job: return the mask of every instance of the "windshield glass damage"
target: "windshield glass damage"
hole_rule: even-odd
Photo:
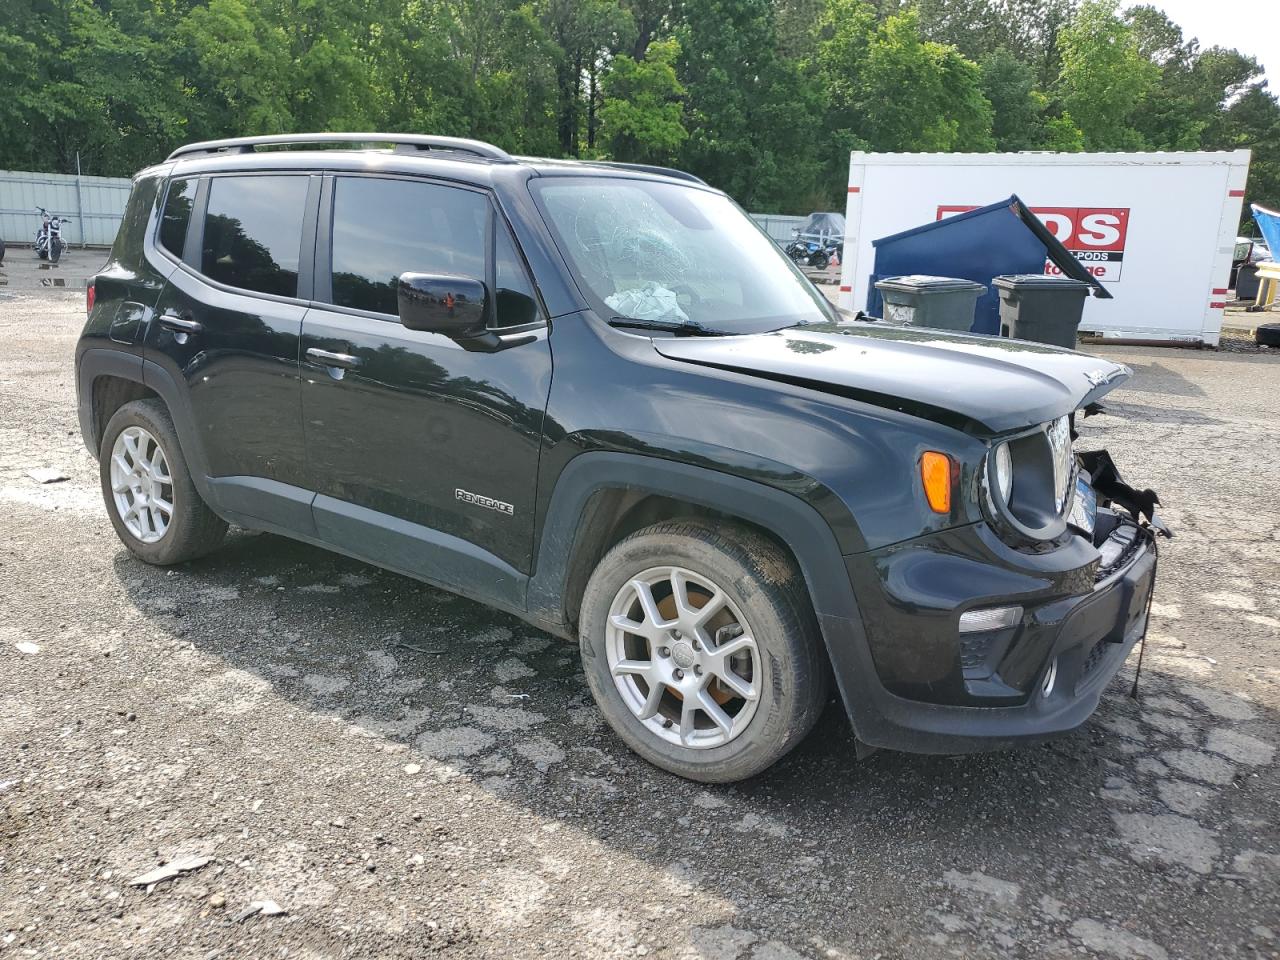
[[[598,312],[607,319],[622,318],[671,332],[711,333],[757,333],[806,323],[832,320],[836,315],[821,295],[744,212],[723,195],[700,188],[634,179],[557,177],[536,181],[532,185],[545,219],[576,278]]]

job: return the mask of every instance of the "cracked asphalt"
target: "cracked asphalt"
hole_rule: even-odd
[[[1085,445],[1107,445],[1130,480],[1159,490],[1177,538],[1164,547],[1139,700],[1128,699],[1132,658],[1088,725],[1050,745],[954,759],[880,753],[858,763],[843,719],[834,707],[798,751],[759,779],[728,788],[705,788],[662,774],[628,753],[596,716],[573,649],[509,617],[392,574],[277,537],[235,532],[214,556],[167,572],[131,559],[110,529],[75,419],[72,350],[84,316],[79,294],[0,294],[0,899],[0,956],[67,959],[132,957],[648,957],[759,960],[798,958],[1219,958],[1280,956],[1280,786],[1275,747],[1280,726],[1280,359],[1271,354],[1095,347],[1133,366],[1136,375],[1084,429]],[[210,860],[175,879],[140,888],[129,881],[163,864],[194,855]],[[66,481],[39,485],[26,472],[46,466],[65,472]],[[244,913],[265,900],[282,910]]]

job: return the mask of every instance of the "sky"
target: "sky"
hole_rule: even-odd
[[[1161,9],[1181,27],[1185,38],[1197,37],[1202,47],[1220,46],[1236,49],[1257,59],[1265,68],[1269,91],[1280,95],[1280,0],[1133,0],[1120,5],[1126,7],[1145,2]]]

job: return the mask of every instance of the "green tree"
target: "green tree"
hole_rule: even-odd
[[[918,15],[913,9],[887,18],[869,39],[862,64],[848,64],[848,68],[855,76],[854,109],[858,117],[858,132],[874,149],[892,151],[978,151],[994,149],[992,106],[982,93],[980,68],[961,54],[955,47],[921,39]],[[828,75],[836,71],[829,64]]]
[[[680,51],[678,41],[669,39],[650,42],[643,60],[638,61],[625,54],[617,56],[602,81],[603,102],[600,111],[601,134],[605,150],[615,159],[622,161],[661,164],[669,163],[689,134],[683,126],[683,106],[681,100],[685,92],[677,78],[674,66]]]
[[[819,107],[815,89],[798,64],[779,56],[771,0],[685,0],[676,33],[681,51],[677,72],[687,92],[686,128],[690,133],[680,153],[680,162],[751,209],[791,210],[813,195],[821,158],[815,156],[813,135]]]
[[[1159,79],[1159,68],[1144,56],[1139,48],[1134,29],[1117,14],[1115,0],[1087,0],[1058,37],[1058,48],[1063,62],[1056,90],[1063,107],[1082,131],[1086,148],[1097,150],[1132,150],[1146,148],[1147,142],[1130,121],[1133,113]]]

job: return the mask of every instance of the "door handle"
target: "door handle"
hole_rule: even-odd
[[[327,367],[335,367],[345,369],[354,369],[360,365],[360,359],[353,355],[328,351],[316,348],[307,348],[306,353],[307,357]]]
[[[176,333],[193,334],[199,333],[202,329],[202,324],[192,319],[189,315],[183,316],[172,313],[165,313],[158,318],[160,325]]]

